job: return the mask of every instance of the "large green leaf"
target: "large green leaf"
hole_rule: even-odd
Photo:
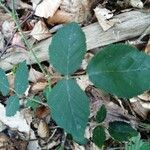
[[[131,125],[125,122],[121,121],[113,121],[115,122],[111,122],[110,121],[108,130],[110,134],[115,140],[122,141],[128,141],[130,138],[138,135],[138,132],[134,129],[131,127]]]
[[[12,95],[14,96],[9,97],[7,101],[6,108],[6,115],[9,116],[14,116],[19,109],[20,105],[19,107],[19,97],[18,99],[17,95]]]
[[[14,88],[17,94],[21,95],[24,94],[24,93],[26,90],[28,86],[28,68],[26,62],[27,61],[22,61],[24,62],[20,63],[16,71],[14,84]]]
[[[98,127],[94,128],[93,133],[93,141],[97,146],[101,148],[103,146],[106,139],[105,131],[103,127],[101,126],[96,126]]]
[[[114,45],[110,45],[105,48],[100,52],[93,58],[88,66],[87,72],[88,72],[90,80],[98,87],[106,91],[119,97],[131,98],[132,97],[142,93],[150,88],[150,56],[142,52],[139,52],[136,48],[126,45],[120,44],[116,44]]]
[[[50,61],[57,71],[59,71],[61,74],[66,75],[74,73],[79,67],[86,52],[86,41],[84,33],[80,27],[77,23],[70,23],[66,25],[57,32],[52,39],[51,45],[50,45],[49,49]]]
[[[72,79],[68,80],[63,80],[59,81],[49,94],[48,99],[48,104],[50,107],[52,113],[52,117],[60,127],[62,127],[66,132],[71,134],[75,140],[82,143],[84,141],[84,137],[85,129],[87,124],[89,113],[89,101],[87,97],[84,92],[80,89],[76,82]]]
[[[105,105],[102,105],[96,115],[96,120],[98,123],[102,123],[105,119],[107,114],[107,111]]]
[[[6,96],[9,92],[9,83],[7,77],[5,73],[5,71],[0,68],[0,93],[1,91],[3,95]]]

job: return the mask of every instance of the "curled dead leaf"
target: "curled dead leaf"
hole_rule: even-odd
[[[43,106],[40,106],[36,109],[35,114],[37,118],[42,119],[46,118],[50,113],[50,109],[48,107],[41,105]]]
[[[61,3],[62,0],[44,0],[36,6],[36,4],[33,6],[36,7],[35,14],[36,15],[40,17],[49,18],[47,17],[52,17],[56,11],[59,7]]]
[[[72,14],[64,11],[62,10],[57,10],[53,17],[48,17],[47,23],[50,24],[56,24],[67,23],[72,21]]]
[[[44,22],[42,21],[38,21],[35,25],[30,34],[31,35],[37,40],[39,41],[47,38],[51,36],[51,34],[49,30],[46,26]]]
[[[49,137],[49,131],[48,124],[42,120],[41,120],[39,124],[37,132],[38,134],[41,138],[45,138]]]
[[[111,28],[114,24],[115,23],[108,20],[106,19],[109,19],[113,17],[113,13],[112,15],[111,11],[107,10],[109,9],[98,7],[97,6],[94,10],[96,17],[100,25],[104,31],[106,31]]]

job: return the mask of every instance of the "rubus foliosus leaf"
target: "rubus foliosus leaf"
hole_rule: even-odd
[[[19,107],[19,97],[18,99],[17,95],[12,95],[14,96],[10,96],[7,101],[6,108],[6,116],[14,116],[19,109],[20,105]]]
[[[3,95],[6,96],[9,92],[9,83],[6,75],[4,70],[0,68],[0,93],[1,91]]]
[[[86,52],[86,41],[84,33],[80,27],[77,23],[69,23],[62,28],[53,36],[51,44],[49,47],[49,51],[50,61],[55,69],[64,75],[68,75],[74,73],[79,67]]]
[[[113,121],[115,122],[111,122],[109,123],[109,127],[108,129],[109,133],[115,140],[122,141],[128,141],[130,138],[138,135],[138,132],[134,129],[131,127],[131,125],[125,122],[121,121]]]
[[[105,119],[107,114],[107,111],[105,105],[102,105],[96,115],[96,120],[98,123],[102,123]]]
[[[110,93],[119,97],[126,98],[130,98],[142,93],[150,88],[150,56],[142,52],[140,52],[135,48],[128,45],[122,44],[113,44],[115,45],[110,45],[105,48],[94,57],[89,64],[87,70],[90,79],[97,87],[102,89]]]
[[[14,83],[14,88],[17,94],[21,95],[24,94],[24,93],[26,90],[28,86],[28,68],[26,62],[27,61],[22,61],[24,62],[20,63],[16,71]]]
[[[71,134],[75,140],[82,143],[84,141],[84,137],[85,129],[87,124],[89,113],[89,102],[88,98],[85,93],[84,93],[73,79],[65,80],[66,79],[59,81],[55,87],[53,88],[49,94],[47,102],[50,107],[52,113],[52,117],[60,127],[62,127],[66,132]]]
[[[106,139],[105,131],[103,127],[101,126],[96,126],[98,127],[94,128],[93,133],[93,135],[92,139],[93,137],[93,142],[99,147],[101,148],[103,146]]]

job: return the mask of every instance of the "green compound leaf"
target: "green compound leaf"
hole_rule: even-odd
[[[24,93],[26,90],[28,86],[28,68],[26,62],[27,61],[22,61],[24,62],[20,63],[16,71],[14,83],[14,88],[17,94],[21,95],[24,94]]]
[[[135,48],[128,45],[120,44],[116,44],[114,45],[110,45],[105,48],[94,57],[89,64],[87,70],[90,79],[97,87],[102,89],[109,93],[110,93],[119,97],[128,98],[129,98],[133,97],[142,93],[146,90],[150,89],[150,56],[142,52],[140,52]]]
[[[105,131],[103,127],[101,126],[96,126],[98,127],[94,128],[93,133],[93,141],[97,146],[101,148],[103,146],[106,139]]]
[[[48,104],[50,107],[52,113],[52,117],[60,127],[61,127],[68,133],[70,133],[77,142],[83,143],[84,139],[84,135],[86,126],[88,121],[89,111],[89,101],[85,93],[84,93],[73,79],[67,80],[64,79],[64,80],[59,81],[55,87],[53,88],[49,94],[48,99]]]
[[[107,111],[105,105],[102,105],[98,112],[97,111],[96,120],[98,123],[102,123],[105,119],[107,114]]]
[[[109,133],[115,140],[122,141],[128,141],[131,137],[139,135],[138,134],[138,132],[134,129],[131,127],[131,125],[125,122],[121,121],[113,121],[115,122],[111,122],[109,123],[109,127],[108,129]]]
[[[39,105],[38,101],[39,102],[40,101],[40,97],[36,96],[32,98],[30,98],[28,99],[26,105],[26,106],[32,108],[35,112],[36,109]],[[37,101],[37,102],[36,103],[36,101]]]
[[[74,73],[79,67],[86,52],[86,41],[84,33],[80,27],[77,23],[69,23],[62,28],[53,36],[51,44],[49,47],[49,53],[50,61],[55,69],[64,75],[68,75]]]
[[[14,116],[19,109],[20,105],[19,104],[19,99],[17,95],[12,95],[14,96],[9,97],[7,101],[6,108],[6,116]]]
[[[0,68],[0,93],[1,91],[3,95],[6,96],[9,92],[9,83],[6,75],[4,70]]]

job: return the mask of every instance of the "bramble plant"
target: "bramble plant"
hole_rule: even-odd
[[[49,56],[50,62],[55,69],[60,73],[61,73],[62,77],[54,87],[51,91],[47,91],[46,95],[47,99],[47,103],[51,110],[51,114],[56,123],[68,133],[71,134],[74,140],[80,143],[84,143],[85,141],[84,135],[90,111],[89,108],[89,100],[85,93],[80,88],[76,82],[75,78],[74,73],[80,66],[86,52],[86,39],[84,33],[80,27],[77,23],[69,23],[62,28],[53,36],[51,44],[49,47]],[[92,58],[86,70],[90,80],[94,83],[95,86],[113,95],[123,98],[129,98],[133,97],[142,93],[150,88],[150,57],[144,53],[140,52],[135,48],[131,46],[123,44],[113,44],[106,47]],[[6,116],[13,116],[19,108],[19,99],[21,95],[23,95],[28,85],[28,71],[27,66],[25,61],[20,64],[16,71],[14,87],[14,95],[9,97],[7,101],[6,110]],[[118,141],[128,141],[132,136],[137,136],[138,132],[134,129],[128,123],[119,121],[111,122],[110,121],[108,131],[113,138]],[[97,125],[93,131],[93,141],[97,146],[102,147],[106,138],[105,129],[101,123],[105,120],[107,112],[105,106],[102,106],[98,112],[96,118]],[[0,90],[4,96],[9,94],[9,86],[7,78],[5,74],[4,70],[0,69]],[[34,109],[36,102],[32,103],[32,98],[27,106],[32,106]]]

